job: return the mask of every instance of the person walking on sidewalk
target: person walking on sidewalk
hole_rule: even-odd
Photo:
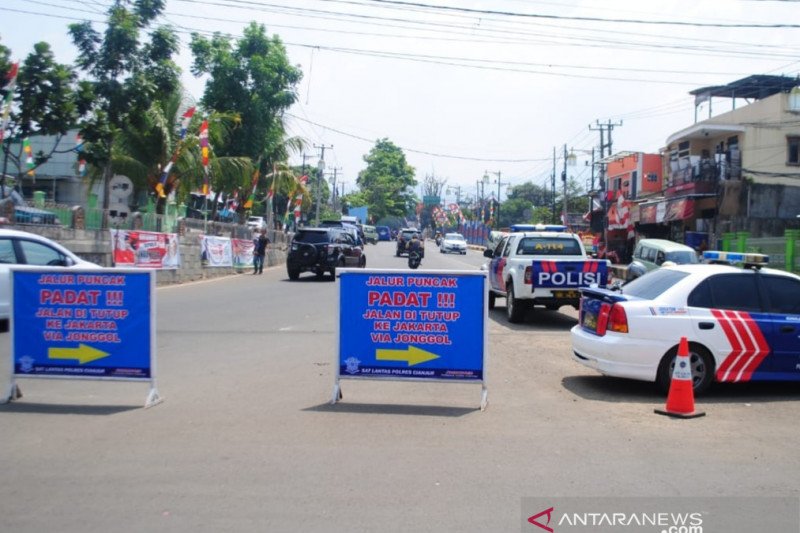
[[[262,229],[256,239],[254,239],[254,275],[263,273],[263,269],[267,247],[270,242],[266,235],[266,230]]]

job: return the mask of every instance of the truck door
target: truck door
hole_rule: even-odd
[[[506,262],[506,258],[508,254],[507,245],[510,237],[506,236],[499,242],[494,251],[492,259],[490,263],[490,282],[493,289],[500,291],[505,292],[505,282],[503,278],[503,272]]]

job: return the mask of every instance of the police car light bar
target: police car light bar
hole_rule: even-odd
[[[707,261],[727,263],[742,263],[746,265],[760,266],[768,264],[769,260],[769,255],[753,253],[726,252],[722,251],[705,251],[703,254],[703,259]]]

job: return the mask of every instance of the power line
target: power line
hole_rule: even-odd
[[[546,159],[505,159],[478,157],[464,156],[438,153],[400,146],[404,151],[412,153],[450,159],[485,162],[508,163],[538,162],[548,160]],[[313,125],[345,136],[372,144],[375,140],[350,133],[300,117],[291,113],[285,113],[285,115],[301,121],[307,122]]]
[[[775,24],[729,23],[704,23],[680,21],[661,20],[628,19],[551,15],[490,10],[427,4],[397,0],[368,0],[375,3],[429,8],[434,10],[459,12],[466,13],[538,19],[569,20],[588,22],[618,23],[625,24],[661,25],[699,27],[728,28],[790,28],[794,29],[800,28],[799,24],[787,24],[783,23]],[[325,1],[333,1],[341,3],[352,3],[347,0],[321,0]]]

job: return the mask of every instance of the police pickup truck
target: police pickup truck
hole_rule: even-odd
[[[569,232],[562,226],[533,226],[522,231],[513,232],[504,236],[494,249],[486,248],[484,255],[492,260],[482,267],[489,272],[490,287],[488,297],[488,307],[493,310],[496,297],[506,297],[507,319],[513,323],[522,322],[528,309],[535,305],[543,306],[550,310],[556,310],[563,305],[571,305],[578,310],[580,299],[580,288],[594,286],[605,287],[608,279],[608,261],[589,259],[579,236]]]

